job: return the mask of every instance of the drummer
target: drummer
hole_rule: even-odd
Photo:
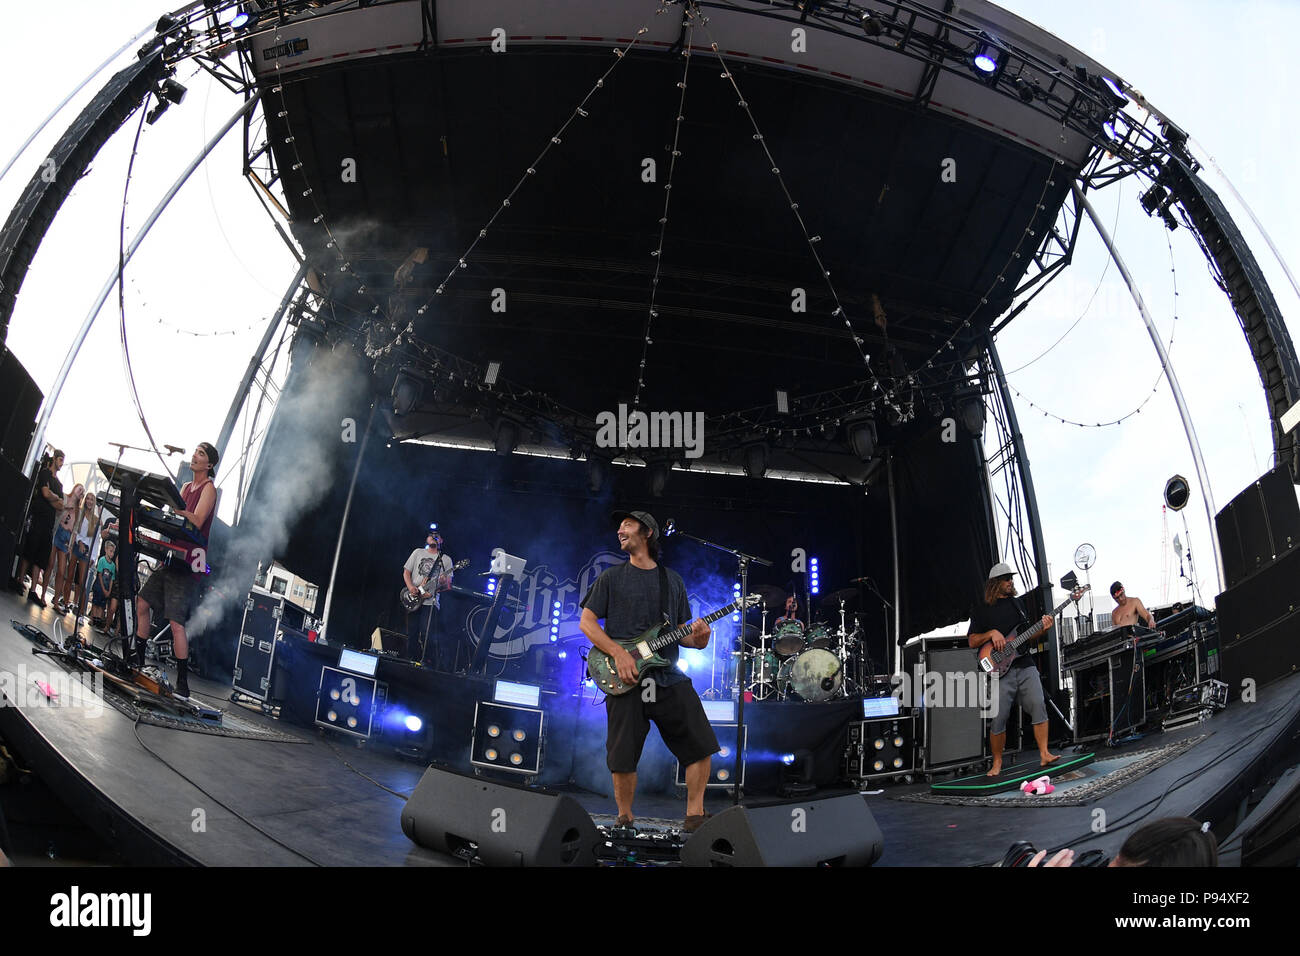
[[[801,630],[804,628],[803,622],[799,620],[797,615],[798,611],[798,601],[796,596],[790,595],[785,602],[785,615],[776,619],[774,623],[774,628],[778,629],[784,624],[789,623],[798,624]]]

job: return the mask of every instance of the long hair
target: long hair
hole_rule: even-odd
[[[984,603],[990,606],[994,605],[1000,597],[999,592],[1002,581],[999,579],[995,578],[987,580],[984,589]],[[1016,592],[1014,581],[1012,583],[1012,596],[1015,596]]]
[[[643,522],[638,521],[642,534],[647,537],[647,549],[651,559],[658,563],[661,553],[660,539],[661,535],[660,533],[651,534],[651,529]]]
[[[1125,861],[1135,865],[1167,867],[1213,867],[1218,865],[1217,840],[1213,834],[1203,830],[1200,823],[1188,817],[1171,817],[1155,821],[1139,829],[1126,840],[1119,851]]]

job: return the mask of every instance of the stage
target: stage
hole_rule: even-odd
[[[237,737],[181,731],[134,721],[113,707],[65,690],[54,707],[39,693],[26,693],[38,679],[60,687],[59,664],[32,654],[32,642],[8,625],[0,629],[0,671],[18,676],[0,715],[0,731],[17,761],[40,777],[77,816],[130,864],[225,866],[463,866],[465,861],[419,848],[403,834],[399,815],[427,765],[399,758],[382,737],[360,746],[342,735],[319,732],[229,701],[230,686],[196,678],[191,684],[197,698],[224,711],[230,731],[265,735]],[[1079,853],[1095,848],[1110,858],[1139,822],[1180,814],[1211,822],[1221,842],[1229,836],[1252,789],[1274,769],[1296,760],[1294,737],[1300,726],[1300,674],[1262,688],[1257,703],[1235,703],[1209,721],[1098,752],[1097,761],[1120,761],[1128,753],[1187,744],[1176,756],[1102,796],[1071,806],[1023,806],[960,806],[909,801],[930,791],[927,783],[888,784],[862,795],[884,837],[879,866],[975,866],[996,863],[1013,841],[1026,840],[1041,848],[1070,845]],[[544,777],[550,789],[572,795],[599,825],[613,825],[614,808],[606,775],[580,770],[584,760],[572,754],[567,775],[555,767],[564,750],[556,748]],[[650,833],[681,824],[684,802],[668,781],[655,781],[644,769],[636,816]],[[0,614],[56,636],[55,617],[7,591],[0,599]],[[818,704],[750,705],[746,708],[751,735],[780,707],[817,708]],[[715,815],[730,805],[731,791],[709,791],[705,807]],[[425,673],[421,680],[478,686],[465,678]],[[468,752],[469,725],[446,735]],[[807,799],[845,790],[832,782]],[[1014,761],[1037,755],[1009,757],[1003,776],[1015,773]],[[448,767],[465,771],[467,753]],[[603,753],[581,755],[589,762],[603,763]],[[746,801],[771,799],[747,790]],[[1106,832],[1097,832],[1100,809]]]

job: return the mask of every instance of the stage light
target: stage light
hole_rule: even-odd
[[[870,13],[863,13],[861,20],[861,25],[864,32],[868,37],[878,37],[883,33],[883,28],[879,19]]]
[[[512,734],[514,740],[518,742],[522,742],[526,739],[526,735],[523,730],[515,729]]]
[[[560,601],[554,601],[553,604],[553,609],[557,611],[561,609],[562,605]]]
[[[776,409],[779,414],[789,414],[789,400],[788,391],[781,389],[777,389],[775,393]]]
[[[502,418],[497,425],[494,442],[496,454],[500,456],[508,456],[514,451],[518,444],[519,436],[518,426],[512,420]]]
[[[162,83],[159,89],[159,94],[161,98],[179,105],[184,99],[187,92],[187,88],[175,80],[167,77]]]
[[[968,433],[973,437],[978,437],[983,434],[985,418],[985,410],[982,398],[972,398],[960,403],[960,415],[962,422]]]
[[[491,386],[496,383],[501,367],[501,363],[497,361],[491,361],[488,364],[484,377],[484,384]]]
[[[745,474],[751,478],[762,478],[767,471],[768,449],[766,444],[760,442],[748,445],[744,450],[744,458],[743,469]]]
[[[1013,85],[1019,98],[1025,103],[1032,103],[1036,95],[1036,89],[1035,85],[1018,76],[1013,82]]]
[[[417,733],[423,729],[423,721],[418,716],[412,715],[407,715],[403,722],[406,729],[412,733]]]
[[[791,753],[781,755],[781,762],[787,766],[793,765],[795,758],[795,754]]]
[[[972,60],[976,69],[989,76],[997,71],[999,62],[999,51],[992,44],[983,44]]]
[[[718,754],[720,758],[728,758],[730,755],[730,751],[728,747],[722,746],[720,749]]]
[[[808,795],[817,791],[813,779],[814,769],[812,752],[805,750],[801,750],[783,757],[782,761],[786,766],[781,775],[781,781],[778,791],[784,797],[799,797]]]
[[[498,751],[493,748],[489,748],[483,753],[487,760],[494,761],[498,758]]]
[[[1112,141],[1117,138],[1117,134],[1115,125],[1113,120],[1107,120],[1102,125],[1102,131],[1105,136]]]
[[[496,590],[496,585],[497,583],[495,578],[489,578],[486,585],[486,589],[488,594],[494,594]]]
[[[1187,480],[1180,475],[1174,475],[1167,481],[1164,491],[1164,500],[1167,507],[1175,512],[1180,511],[1185,507],[1190,498],[1190,486]]]
[[[720,768],[716,773],[717,779],[724,782],[730,779],[730,771],[725,768]]]
[[[495,725],[491,725],[487,728],[487,732],[489,736],[494,738],[500,736],[500,727]]]
[[[684,673],[689,673],[689,665],[684,657],[679,657],[677,664],[678,669]]]
[[[231,28],[238,31],[248,28],[256,23],[256,17],[254,14],[241,10],[232,19],[230,23]]]
[[[471,764],[478,766],[494,766],[501,770],[532,775],[540,771],[542,742],[544,727],[544,715],[542,710],[480,700],[476,705],[470,757]],[[497,744],[504,739],[503,726],[511,727],[509,734],[514,750],[504,762],[499,762],[502,755]]]
[[[420,400],[422,389],[421,381],[403,372],[399,372],[395,380],[391,393],[393,404],[393,415],[400,416],[410,413]]]
[[[146,114],[145,121],[147,125],[153,125],[167,110],[171,103],[166,100],[161,100]]]
[[[668,464],[664,462],[653,462],[649,468],[649,482],[651,496],[657,498],[662,497],[670,471]]]
[[[561,651],[557,655],[559,660],[567,660],[567,652]]]
[[[863,418],[846,423],[846,430],[850,447],[854,454],[864,462],[870,461],[874,455],[877,439],[877,429],[874,420],[869,418]]]

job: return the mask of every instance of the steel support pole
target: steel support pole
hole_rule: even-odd
[[[53,410],[72,367],[99,313],[121,274],[121,270],[132,257],[165,209],[191,175],[235,124],[253,109],[259,98],[255,94],[245,102],[204,146],[154,208],[127,248],[121,263],[116,258],[108,276],[65,358],[54,383],[42,406],[40,417],[24,461],[23,474],[31,475],[39,450],[43,445],[45,433]]]
[[[233,431],[238,416],[245,402],[257,370],[283,317],[308,270],[308,266],[305,261],[301,263],[269,323],[259,344],[255,349],[236,392],[221,428],[216,446],[219,456],[225,457],[226,448]]]
[[[367,447],[378,403],[376,399],[372,404],[360,445],[351,478],[344,511],[340,523],[333,562],[327,588],[326,602],[322,614],[322,623],[319,636],[324,638],[328,629],[329,617],[334,595],[334,587],[346,530],[357,482]]]
[[[1189,444],[1202,491],[1203,503],[1206,511],[1209,537],[1215,561],[1216,579],[1216,595],[1223,589],[1225,578],[1215,519],[1216,510],[1209,478],[1192,420],[1178,380],[1163,342],[1134,279],[1102,221],[1089,201],[1075,183],[1073,189],[1077,203],[1085,210],[1123,277],[1142,317],[1171,389]]]
[[[889,494],[893,565],[894,627],[892,641],[886,635],[887,647],[894,660],[891,672],[895,677],[901,677],[903,672],[903,657],[899,640],[901,633],[901,580],[896,499],[896,489],[894,469],[894,458],[892,450],[887,453],[886,464]]]
[[[1011,396],[992,335],[987,337],[987,350],[995,375],[1002,403],[1007,415],[1007,421],[1016,458],[1016,464],[1023,486],[1024,503],[1038,579],[1036,586],[1041,595],[1043,614],[1049,614],[1053,607],[1052,582],[1045,576],[1049,573],[1046,549],[1030,466]],[[1049,638],[1047,642],[1048,673],[1053,685],[1049,692],[1055,692],[1061,686],[1059,664],[1059,639]]]

